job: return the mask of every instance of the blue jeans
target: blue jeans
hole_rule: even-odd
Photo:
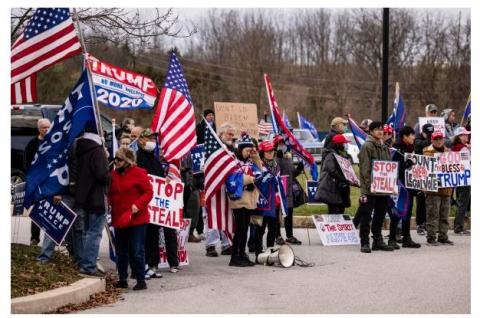
[[[222,250],[227,250],[230,246],[229,240],[224,232],[216,229],[211,229],[207,228],[206,235],[206,247],[215,247],[217,243],[221,240],[221,244]]]
[[[85,217],[85,221],[83,246],[84,246],[83,256],[81,261],[79,265],[81,270],[90,273],[96,272],[96,264],[99,251],[100,242],[102,237],[103,230],[105,225],[106,217],[105,213],[98,213],[100,214],[86,212]]]
[[[127,281],[128,276],[128,267],[129,261],[133,273],[135,274],[137,281],[145,281],[145,246],[146,224],[135,226],[115,229],[115,247],[117,255],[117,267],[119,275],[119,280]]]
[[[44,262],[51,260],[52,255],[53,255],[56,244],[50,237],[45,234],[43,239],[42,250],[41,248],[41,253],[37,258],[38,261],[46,261]]]

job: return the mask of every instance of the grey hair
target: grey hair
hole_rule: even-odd
[[[225,133],[230,129],[235,129],[233,125],[229,123],[223,123],[218,129],[218,135],[221,139],[221,136]]]
[[[40,125],[43,123],[48,123],[50,125],[51,123],[49,119],[47,118],[40,118],[39,120],[38,118],[37,124],[37,128],[40,129]]]

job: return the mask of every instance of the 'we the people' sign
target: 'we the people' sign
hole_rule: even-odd
[[[154,194],[148,206],[150,217],[150,223],[172,228],[177,229],[181,229],[181,222],[183,219],[183,199],[184,185],[180,182],[172,180],[167,183],[165,178],[163,178],[149,174],[149,178],[152,185]]]
[[[398,187],[397,183],[398,177],[398,162],[390,161],[374,160],[372,168],[371,187],[370,189],[372,193],[398,194]]]

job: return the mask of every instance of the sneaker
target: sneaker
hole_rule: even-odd
[[[35,239],[33,239],[30,241],[30,245],[33,246],[37,246],[39,244],[39,240]]]
[[[438,246],[439,244],[435,239],[431,238],[427,239],[427,245],[432,246]]]
[[[420,235],[426,235],[426,232],[424,226],[420,225],[417,225],[417,234]]]
[[[404,239],[404,241],[402,245],[403,248],[420,248],[421,246],[420,244],[415,242],[410,238],[411,239]]]
[[[285,244],[285,240],[280,236],[276,238],[276,244],[279,245],[283,245]]]
[[[202,240],[202,239],[197,237],[193,234],[190,234],[188,238],[188,242],[197,243],[201,242]]]
[[[397,243],[397,242],[393,240],[389,240],[388,242],[388,246],[393,247],[395,249],[400,249],[400,247]]]
[[[232,255],[232,250],[233,252],[232,246],[230,246],[227,248],[222,250],[221,255]]]
[[[235,256],[233,254],[229,263],[229,266],[241,267],[245,267],[250,266],[239,257],[241,256]]]
[[[150,268],[149,269],[148,273],[151,279],[152,278],[161,278],[163,277],[161,273],[160,273],[158,268],[152,268],[154,267]]]
[[[179,268],[177,267],[170,267],[169,272],[172,273],[177,273],[179,270]]]
[[[454,245],[454,243],[448,239],[438,239],[438,243],[439,243],[443,245]]]
[[[364,253],[371,253],[371,249],[369,244],[363,244],[361,247],[361,252]]]
[[[303,243],[296,238],[297,237],[292,236],[288,238],[284,241],[287,243],[295,245],[300,245]]]
[[[139,281],[133,288],[133,290],[143,290],[147,289],[147,286],[145,281]]]
[[[214,246],[211,246],[206,248],[206,256],[209,257],[218,257],[218,253],[216,251]]]
[[[114,283],[113,282],[113,287],[121,289],[126,289],[128,288],[128,284],[126,280],[120,280],[118,281]]]
[[[87,278],[103,278],[106,276],[98,271],[93,272],[89,272],[82,270],[80,270],[79,273],[80,276]]]
[[[198,235],[198,239],[199,237],[202,241],[206,240],[206,238],[205,234],[202,233]]]

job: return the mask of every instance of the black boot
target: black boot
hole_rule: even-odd
[[[240,255],[241,260],[247,264],[247,266],[254,266],[255,264],[255,262],[252,262],[249,258],[247,254],[242,254],[244,255]]]
[[[362,244],[361,247],[361,252],[364,253],[371,253],[371,251],[370,244],[368,243],[366,244]]]
[[[377,237],[379,238],[375,238],[372,245],[372,250],[390,251],[394,251],[394,247],[388,245],[384,242],[382,237]]]
[[[112,285],[116,288],[122,289],[126,289],[128,288],[128,284],[126,280],[120,280],[116,282]]]
[[[133,288],[133,290],[142,290],[147,289],[147,286],[145,281],[137,281],[137,283]]]
[[[245,262],[245,261],[240,258],[241,257],[237,255],[233,255],[232,254],[231,259],[229,263],[229,266],[242,267],[250,266]]]
[[[415,242],[409,237],[407,239],[405,236],[403,242],[402,247],[405,248],[420,248],[421,246],[420,244]]]
[[[395,249],[400,249],[400,247],[397,243],[396,240],[389,240],[388,242],[388,246],[393,247]]]

